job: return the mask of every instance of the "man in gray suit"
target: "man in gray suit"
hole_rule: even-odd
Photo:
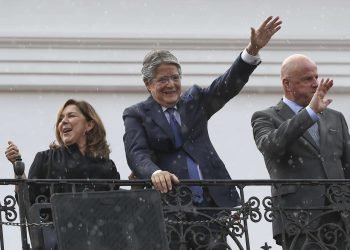
[[[318,80],[317,66],[311,59],[303,55],[295,54],[284,60],[281,69],[281,79],[284,92],[283,98],[277,105],[253,114],[251,122],[256,145],[263,155],[267,169],[271,179],[348,179],[350,175],[350,138],[347,124],[342,113],[328,108],[332,100],[325,96],[333,84],[333,80],[327,79]],[[334,242],[325,239],[322,230],[330,230],[338,236],[345,236],[344,225],[340,215],[333,213],[326,215],[322,214],[322,210],[308,210],[308,208],[315,208],[330,205],[325,192],[330,191],[326,186],[294,185],[284,185],[277,188],[277,186],[272,187],[272,195],[275,208],[294,208],[298,210],[286,210],[282,213],[276,212],[273,224],[273,231],[277,244],[282,244],[289,249],[324,249],[319,246],[341,246],[339,240]],[[290,233],[282,238],[282,231]],[[294,232],[289,230],[294,226]]]
[[[143,79],[150,96],[144,101],[127,108],[123,114],[125,128],[124,141],[127,160],[130,168],[135,176],[144,179],[151,179],[155,188],[164,194],[172,189],[172,185],[179,182],[179,179],[231,179],[227,169],[215,150],[210,140],[208,132],[208,120],[231,99],[238,94],[247,82],[249,77],[260,62],[258,52],[268,43],[271,38],[280,28],[282,23],[278,17],[268,17],[258,29],[251,28],[250,42],[247,47],[236,59],[228,70],[220,76],[207,88],[202,88],[196,85],[181,93],[181,67],[176,57],[167,50],[153,50],[145,56],[142,69]],[[222,187],[210,186],[206,189],[193,187],[194,200],[194,206],[231,207],[239,205],[239,196],[235,188],[231,186]],[[211,249],[221,249],[219,239],[214,239],[211,245],[206,246]],[[187,249],[197,249],[197,244],[193,245],[187,245]],[[178,245],[172,249],[180,249]],[[225,241],[220,243],[225,245]]]

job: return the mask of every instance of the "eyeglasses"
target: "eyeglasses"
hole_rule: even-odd
[[[161,77],[158,79],[154,79],[156,82],[161,84],[165,84],[170,82],[170,80],[176,83],[177,83],[181,80],[181,76],[179,75],[172,75],[170,76],[165,76]]]

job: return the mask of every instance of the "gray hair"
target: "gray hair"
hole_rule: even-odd
[[[181,68],[181,67],[178,60],[172,53],[167,50],[159,49],[158,49],[150,51],[148,54],[147,53],[143,61],[143,66],[141,71],[144,83],[151,81],[155,76],[155,71],[159,65],[164,64],[173,64],[177,67],[180,77],[182,73]]]

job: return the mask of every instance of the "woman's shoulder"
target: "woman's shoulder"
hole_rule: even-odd
[[[51,153],[51,149],[47,149],[47,150],[40,151],[36,153],[35,159],[38,158],[44,158],[48,157]]]
[[[29,170],[28,178],[31,179],[44,178],[43,176],[45,171],[42,170],[48,168],[46,167],[50,165],[50,159],[52,159],[52,149],[48,149],[46,150],[37,152],[36,154]]]
[[[66,161],[67,159],[71,158],[70,154],[66,148],[64,147],[58,147],[56,148],[52,148],[42,151],[37,152],[32,165],[44,166],[50,166],[54,163],[52,162],[58,163],[62,163]]]
[[[37,156],[45,157],[49,157],[55,155],[65,153],[66,149],[63,147],[55,147],[53,148],[49,148],[49,149],[37,152]]]

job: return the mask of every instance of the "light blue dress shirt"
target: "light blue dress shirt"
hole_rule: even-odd
[[[298,113],[303,107],[296,103],[290,100],[284,96],[283,97],[283,102],[289,107],[296,113]],[[311,118],[314,122],[318,121],[319,117],[318,117],[317,113],[312,110],[311,107],[308,106],[304,109],[306,109]]]

